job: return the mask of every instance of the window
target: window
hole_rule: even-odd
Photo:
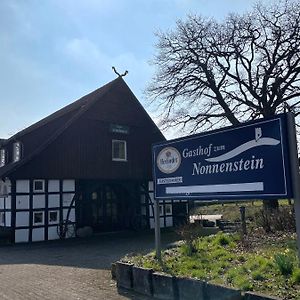
[[[5,149],[1,149],[0,152],[0,167],[3,167],[6,163],[6,153]]]
[[[58,211],[49,211],[49,224],[53,224],[58,222]]]
[[[16,162],[20,160],[21,158],[21,151],[22,151],[21,147],[21,143],[19,142],[15,142],[13,145],[13,162]]]
[[[159,212],[160,216],[163,216],[164,214],[164,210],[163,205],[159,205]]]
[[[43,225],[44,223],[44,212],[33,212],[33,225]]]
[[[112,140],[112,160],[117,161],[126,161],[127,159],[126,141],[120,140]]]
[[[33,191],[36,192],[44,192],[44,180],[34,180],[33,183]]]
[[[170,204],[166,204],[165,207],[165,214],[168,215],[172,215],[172,205]]]

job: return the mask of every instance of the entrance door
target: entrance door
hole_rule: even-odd
[[[129,229],[136,214],[139,213],[140,205],[138,185],[134,182],[120,182],[98,181],[81,181],[80,184],[82,195],[77,203],[77,223],[79,227],[90,226],[96,231],[111,231]]]
[[[121,203],[127,199],[120,199],[117,194],[113,186],[108,184],[103,184],[95,191],[91,193],[92,215],[92,227],[97,231],[103,231],[118,230],[122,228],[122,219],[120,216],[120,211],[122,207]]]

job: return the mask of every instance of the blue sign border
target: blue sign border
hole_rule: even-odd
[[[214,199],[219,200],[235,200],[239,199],[243,200],[250,199],[267,199],[288,198],[292,198],[292,192],[290,170],[290,165],[288,144],[287,123],[287,114],[280,114],[270,118],[261,119],[244,123],[238,126],[232,126],[208,132],[197,134],[160,143],[154,144],[152,148],[153,154],[153,169],[154,191],[154,197],[158,200],[177,199],[210,200]],[[280,131],[282,166],[285,188],[283,193],[261,193],[257,192],[253,193],[234,193],[230,194],[226,193],[212,193],[204,194],[206,193],[194,194],[178,194],[166,195],[158,192],[157,185],[157,181],[158,177],[156,173],[160,173],[156,163],[158,153],[165,147],[170,147],[178,145],[178,144],[209,137],[218,134],[223,134],[251,126],[252,127],[276,121],[277,120],[279,121]],[[164,184],[165,187],[176,186],[181,186],[173,182],[172,185]],[[174,171],[176,175],[172,178],[180,178],[180,167],[179,170],[179,174]],[[185,183],[186,188],[187,187],[192,185],[188,183]]]

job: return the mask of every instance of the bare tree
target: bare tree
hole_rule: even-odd
[[[205,19],[200,16],[190,16],[184,21],[178,21],[176,30],[165,33],[158,33],[157,54],[153,62],[157,69],[156,75],[148,88],[151,96],[162,106],[163,115],[163,127],[169,127],[181,125],[191,132],[219,127],[229,122],[234,125],[247,120],[270,116],[283,111],[287,107],[298,115],[300,111],[300,99],[296,99],[300,94],[300,2],[282,1],[270,6],[264,6],[257,4],[250,13],[243,15],[229,15],[225,22],[219,23],[212,19]]]
[[[249,13],[243,15],[231,14],[222,23],[212,19],[207,19],[197,15],[188,16],[186,20],[177,22],[176,30],[158,33],[157,54],[154,59],[153,63],[156,67],[156,73],[148,89],[152,100],[157,103],[161,112],[161,128],[180,127],[191,133],[220,127],[231,124],[236,125],[241,122],[274,115],[287,109],[293,111],[297,117],[300,113],[300,5],[299,1],[287,0],[278,2],[267,6],[257,3]]]

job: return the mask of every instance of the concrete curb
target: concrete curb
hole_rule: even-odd
[[[152,276],[153,270],[151,269],[147,269],[143,268],[133,267],[132,271],[133,277],[133,290],[137,292],[148,296],[152,296],[153,294],[153,285]]]
[[[118,288],[132,289],[137,293],[163,300],[243,300],[283,300],[280,298],[274,297],[251,292],[246,292],[244,293],[240,290],[199,280],[188,278],[183,278],[155,272],[151,269],[148,269],[136,267],[131,264],[121,262],[112,263],[112,278],[115,274]]]
[[[116,265],[116,274],[117,286],[122,288],[131,289],[132,289],[132,272],[133,264],[130,264],[121,262],[117,262]]]

